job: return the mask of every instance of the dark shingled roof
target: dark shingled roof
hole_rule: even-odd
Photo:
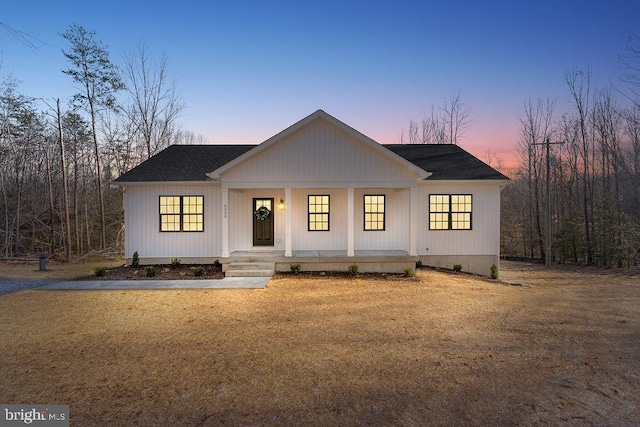
[[[213,171],[243,154],[256,145],[172,145],[119,177],[113,182],[117,183],[140,182],[203,181],[208,179],[205,174]]]
[[[452,144],[384,144],[385,147],[419,167],[433,173],[427,180],[509,180],[507,177],[456,145]]]
[[[208,179],[205,174],[213,171],[240,156],[256,145],[172,145],[116,179],[113,183],[150,182],[203,181]],[[413,144],[409,145],[393,144],[387,144],[383,146],[419,167],[433,173],[427,180],[507,180],[508,178],[456,145],[448,144]]]

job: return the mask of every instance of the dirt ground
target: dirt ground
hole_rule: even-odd
[[[421,269],[416,280],[390,280],[383,278],[294,277],[276,276],[264,290],[67,291],[32,290],[0,295],[0,403],[53,403],[70,404],[71,425],[607,425],[639,425],[640,407],[640,276],[636,273],[563,268],[546,271],[539,265],[503,263],[502,280],[523,285],[513,286],[469,276]]]

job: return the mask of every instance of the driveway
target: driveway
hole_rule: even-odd
[[[0,295],[18,291],[27,289],[38,288],[45,286],[51,285],[59,281],[52,279],[16,279],[4,278],[0,277]]]
[[[95,280],[66,280],[12,279],[0,278],[0,295],[21,290],[37,288],[43,290],[106,290],[159,289],[261,289],[266,287],[270,277],[231,277],[222,279],[210,280]]]

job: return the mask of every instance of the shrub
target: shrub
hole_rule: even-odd
[[[195,277],[200,277],[204,275],[205,271],[204,267],[200,266],[196,266],[198,267],[193,267],[193,273]]]
[[[416,263],[416,269],[422,268],[423,266],[423,264],[421,260],[418,260]]]
[[[102,277],[106,275],[106,268],[101,266],[99,266],[95,268],[94,272],[96,277]]]
[[[144,268],[144,269],[146,277],[154,277],[156,274],[156,270],[154,266],[148,266]]]
[[[359,269],[358,265],[356,264],[351,264],[347,269],[348,274],[353,277],[358,275]]]
[[[491,268],[490,266],[490,277],[493,279],[498,279],[498,269],[496,265],[495,264],[492,264]]]
[[[404,277],[413,277],[415,274],[414,270],[408,267],[407,267],[405,268],[404,269]]]
[[[457,272],[461,272],[462,268],[462,265],[460,264],[454,264],[453,266],[453,270]]]
[[[220,261],[217,258],[213,263],[214,266],[216,270],[221,270],[222,268]]]
[[[176,267],[180,266],[181,262],[181,260],[177,258],[173,258],[171,262],[171,266],[172,268],[176,268]]]
[[[135,268],[136,267],[140,266],[139,265],[140,260],[139,259],[139,255],[137,251],[135,251],[132,257],[131,266]]]
[[[291,264],[290,267],[291,272],[295,274],[299,274],[301,270],[301,264]]]

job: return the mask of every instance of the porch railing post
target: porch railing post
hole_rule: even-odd
[[[221,257],[229,257],[229,197],[229,193],[227,188],[222,188],[221,195],[221,204],[222,210],[221,214],[222,218],[221,243]]]
[[[292,257],[292,225],[291,227],[292,219],[292,210],[293,208],[291,192],[291,188],[285,188],[285,257]]]
[[[416,246],[417,226],[417,214],[418,202],[416,198],[417,196],[417,191],[415,187],[410,187],[409,190],[409,256],[416,256],[417,254]]]
[[[354,246],[355,221],[354,214],[354,188],[348,188],[347,191],[348,198],[347,203],[347,210],[348,228],[347,233],[348,237],[347,256],[351,257],[355,255]]]

